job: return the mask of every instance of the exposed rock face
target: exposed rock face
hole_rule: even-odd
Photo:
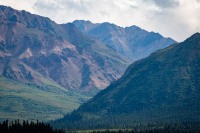
[[[0,71],[2,76],[25,83],[33,83],[40,84],[41,82],[34,73],[33,70],[45,76],[50,78],[63,87],[73,90],[82,92],[86,92],[90,91],[93,95],[100,89],[102,89],[109,85],[110,82],[119,78],[123,73],[130,62],[131,61],[124,56],[119,54],[108,48],[99,41],[84,34],[77,29],[73,24],[59,25],[47,18],[31,14],[25,11],[18,11],[8,7],[0,6],[0,44]]]
[[[99,89],[103,89],[109,85],[111,81],[118,79],[121,76],[128,65],[135,60],[140,59],[146,56],[150,53],[160,48],[165,47],[175,42],[173,40],[164,38],[158,34],[145,31],[137,27],[122,28],[112,24],[106,23],[100,24],[96,24],[89,23],[87,30],[83,30],[83,32],[88,31],[90,35],[85,35],[72,24],[71,23],[60,25],[47,18],[31,14],[25,11],[18,11],[8,7],[2,6],[0,8],[0,45],[1,43],[0,54],[1,57],[0,70],[2,76],[25,83],[33,82],[32,83],[40,84],[41,82],[32,71],[35,71],[45,76],[50,78],[63,87],[83,93],[88,92],[95,95]]]

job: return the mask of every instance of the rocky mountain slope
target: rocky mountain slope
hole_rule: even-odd
[[[136,26],[125,27],[125,28],[118,26],[117,25],[105,22],[106,23],[96,23],[96,24],[89,21],[79,20],[77,20],[72,23],[76,25],[76,27],[79,29],[83,32],[103,42],[106,46],[123,55],[128,57],[130,60],[135,61],[139,59],[141,59],[150,55],[151,53],[156,51],[156,50],[164,48],[172,44],[176,43],[173,39],[169,38],[165,38],[159,34],[154,32],[149,32]]]
[[[45,76],[50,78],[63,87],[76,91],[84,92],[85,91],[95,91],[95,89],[102,89],[108,85],[112,81],[120,77],[124,71],[124,70],[130,62],[127,58],[102,45],[102,43],[80,32],[73,24],[59,25],[50,20],[50,19],[28,13],[29,12],[15,10],[8,7],[1,6],[0,9],[0,32],[1,55],[0,73],[5,77],[25,83],[29,82],[38,84],[42,83],[32,71],[33,70]]]
[[[198,121],[200,118],[200,67],[199,69],[200,61],[200,33],[196,33],[182,43],[176,44],[154,53],[144,59],[137,61],[128,67],[124,75],[118,80],[114,82],[108,87],[100,92],[93,98],[70,115],[66,115],[63,119],[57,120],[54,124],[61,127],[76,128],[104,128],[131,127],[135,124],[143,124],[151,122],[156,123],[169,123],[189,121]]]
[[[31,14],[25,11],[18,11],[8,7],[0,6],[0,15],[1,13],[0,22],[0,42],[1,46],[0,53],[1,58],[0,71],[2,76],[25,83],[29,82],[39,84],[41,83],[33,72],[29,70],[33,70],[41,74],[50,78],[63,87],[80,92],[88,92],[94,94],[100,89],[107,87],[111,81],[118,79],[123,73],[127,66],[133,61],[142,58],[144,53],[147,55],[152,52],[160,48],[165,47],[175,42],[171,39],[166,39],[161,36],[154,33],[150,33],[139,28],[136,28],[141,32],[126,32],[125,36],[129,36],[130,42],[134,43],[134,47],[137,43],[137,47],[133,48],[141,53],[133,52],[136,56],[141,54],[141,56],[131,58],[124,53],[131,54],[127,51],[121,52],[113,48],[113,46],[119,47],[119,49],[123,49],[122,44],[115,41],[102,41],[107,35],[103,38],[99,37],[94,38],[84,34],[80,31],[71,23],[60,25],[47,18]],[[111,32],[117,32],[112,34],[112,38],[117,38],[123,34],[118,35],[119,30],[124,30],[117,26],[105,23],[105,29],[103,25],[97,28],[110,35],[111,34],[110,27],[117,27]],[[127,49],[131,50],[126,43]],[[149,40],[153,39],[154,44]],[[144,42],[139,43],[141,39]],[[139,50],[143,47],[143,51]],[[145,48],[147,51],[144,52]],[[149,38],[145,36],[150,36]],[[131,48],[132,44],[130,44]],[[136,40],[138,41],[131,41]]]
[[[112,81],[120,77],[126,67],[127,67],[129,60],[124,57],[117,54],[103,45],[98,41],[80,32],[73,24],[59,25],[47,18],[32,14],[25,11],[20,11],[4,6],[0,6],[0,76],[1,74],[0,83],[0,119],[18,119],[31,119],[48,120],[57,118],[77,108],[82,103],[90,98],[76,92],[87,93],[89,95],[94,95],[98,90],[103,88],[109,84]]]
[[[57,118],[75,109],[82,103],[88,99],[91,95],[95,95],[99,90],[103,89],[109,85],[111,81],[118,79],[124,72],[127,66],[133,61],[127,56],[108,46],[100,39],[95,38],[85,34],[82,32],[71,23],[65,24],[57,24],[48,18],[32,14],[25,11],[20,11],[4,6],[0,6],[0,76],[1,74],[0,83],[1,118],[5,118],[9,116],[12,118],[23,118],[26,116],[31,119],[36,118],[36,114],[42,114],[37,117],[43,120]],[[14,104],[13,108],[9,107]],[[83,94],[87,94],[87,96],[81,95]],[[34,113],[27,113],[31,111]]]

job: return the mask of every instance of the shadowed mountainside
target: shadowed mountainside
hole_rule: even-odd
[[[143,124],[151,122],[156,123],[164,123],[162,122],[177,123],[187,121],[199,121],[200,117],[200,75],[200,33],[196,33],[182,43],[176,44],[154,53],[144,59],[137,61],[128,67],[124,75],[118,80],[114,82],[104,90],[100,91],[96,96],[84,104],[71,114],[66,115],[65,117],[54,122],[55,125],[64,128],[84,128],[88,129],[93,128],[113,128],[132,127],[136,124]]]

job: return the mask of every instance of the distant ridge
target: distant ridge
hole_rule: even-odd
[[[101,23],[93,23],[89,21],[80,20],[76,20],[72,23],[76,25],[78,29],[87,34],[103,42],[106,46],[123,55],[127,56],[130,60],[135,61],[142,58],[149,56],[151,53],[156,51],[156,50],[164,48],[177,42],[170,38],[165,38],[158,33],[153,32],[149,32],[140,28],[136,26],[125,27],[125,28],[107,22]]]

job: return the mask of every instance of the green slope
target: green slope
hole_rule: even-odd
[[[89,98],[88,97],[68,91],[46,78],[43,78],[44,83],[40,86],[32,84],[24,84],[5,78],[1,76],[0,79],[0,107],[1,105],[0,112],[0,120],[11,119],[25,119],[34,120],[38,119],[44,121],[50,120],[62,117],[65,114],[72,111],[77,108],[78,108],[81,103],[82,103]]]
[[[176,44],[167,48],[156,52],[144,59],[137,61],[130,66],[128,68],[123,76],[118,80],[114,82],[104,90],[98,93],[96,96],[80,107],[70,115],[66,115],[63,119],[57,120],[54,124],[58,126],[70,128],[112,128],[132,127],[137,124],[146,124],[150,122],[157,123],[168,123],[190,121],[200,121],[200,54],[200,33],[196,33],[185,41],[179,44]]]

